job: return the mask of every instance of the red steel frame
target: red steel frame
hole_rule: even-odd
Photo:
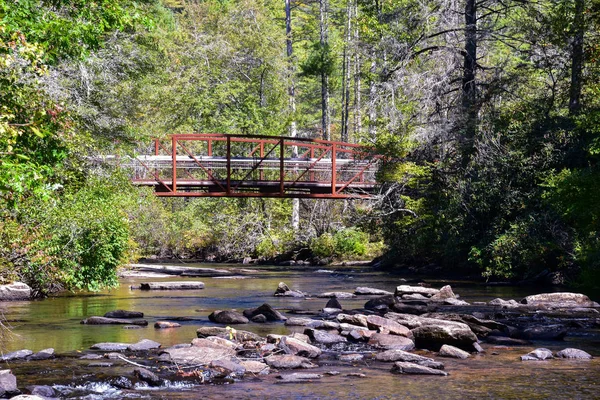
[[[376,155],[370,148],[360,145],[341,142],[312,139],[266,136],[261,135],[177,134],[170,136],[170,149],[164,145],[165,140],[154,139],[154,156],[139,156],[134,161],[135,176],[132,180],[135,184],[153,186],[157,196],[174,197],[265,197],[288,198],[325,198],[332,199],[369,198],[376,185],[375,175],[381,156]],[[291,154],[301,154],[291,159]],[[277,157],[271,156],[278,151]],[[219,155],[219,149],[225,152]],[[256,179],[249,179],[253,174]]]

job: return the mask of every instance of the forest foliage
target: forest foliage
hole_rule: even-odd
[[[115,267],[138,256],[187,257],[234,261],[249,257],[270,260],[280,257],[369,258],[385,253],[385,263],[396,267],[436,265],[449,272],[476,272],[488,279],[526,280],[542,275],[570,283],[599,281],[600,271],[600,1],[574,0],[527,2],[487,0],[337,0],[299,1],[283,2],[251,0],[158,1],[0,0],[0,277],[6,281],[20,279],[32,284],[40,294],[63,288],[96,290],[116,283]],[[390,160],[379,172],[380,192],[371,202],[249,199],[158,200],[145,190],[130,187],[123,173],[93,161],[96,155],[142,153],[149,138],[185,132],[285,135],[333,139],[373,145]],[[290,218],[297,208],[301,219],[297,227]]]

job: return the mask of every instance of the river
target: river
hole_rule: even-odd
[[[464,360],[444,359],[449,377],[396,376],[390,373],[390,364],[368,362],[342,363],[325,355],[317,372],[340,371],[340,376],[326,376],[317,382],[302,384],[276,384],[275,373],[266,377],[245,379],[229,385],[180,386],[155,390],[143,389],[125,392],[106,385],[86,385],[85,381],[104,374],[96,368],[87,370],[73,356],[99,342],[121,342],[134,343],[142,339],[152,339],[166,347],[180,343],[188,343],[194,338],[198,327],[213,325],[206,316],[216,309],[248,309],[267,303],[284,310],[292,308],[316,311],[324,307],[327,299],[319,298],[300,299],[272,297],[279,282],[285,281],[291,288],[314,294],[330,291],[352,291],[358,286],[367,286],[392,291],[406,277],[364,267],[349,267],[324,270],[317,267],[293,267],[251,266],[255,271],[244,275],[243,279],[220,278],[122,278],[118,288],[94,294],[65,294],[37,301],[4,303],[0,306],[12,329],[11,340],[5,344],[4,352],[22,349],[37,351],[51,347],[59,354],[73,354],[71,358],[63,359],[64,368],[57,368],[51,361],[8,364],[18,377],[20,387],[30,384],[61,384],[82,385],[81,391],[65,391],[73,398],[251,398],[342,398],[346,399],[429,398],[554,398],[599,398],[600,364],[597,359],[586,361],[555,360],[540,362],[521,362],[518,357],[540,346],[558,350],[568,347],[576,347],[600,357],[600,331],[567,336],[564,342],[540,342],[531,347],[497,348],[485,345],[486,353]],[[488,286],[466,281],[445,281],[428,278],[427,282],[436,288],[448,283],[465,301],[488,301],[497,297],[520,300],[524,296],[541,292],[539,288],[498,286]],[[129,330],[119,326],[94,326],[79,324],[82,319],[117,309],[142,311],[149,323],[147,328]],[[143,281],[202,280],[206,286],[203,291],[143,291],[129,289]],[[281,323],[252,324],[241,327],[264,336],[270,333],[286,333],[290,330]],[[181,328],[158,330],[152,326],[158,320],[177,321]],[[367,298],[340,300],[345,309],[362,308]],[[118,364],[114,367],[128,375],[131,366]],[[233,266],[203,264],[198,266],[216,268],[229,268]],[[345,376],[351,373],[365,373],[365,377]]]

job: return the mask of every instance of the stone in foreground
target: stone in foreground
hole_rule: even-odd
[[[584,360],[588,360],[593,358],[590,354],[582,350],[573,348],[566,348],[556,353],[556,357],[558,358],[575,359]]]
[[[412,363],[406,362],[396,362],[391,370],[392,373],[401,374],[431,375],[446,376],[449,374],[444,371],[427,367]]]
[[[403,336],[376,333],[370,336],[368,344],[379,348],[388,349],[395,349],[408,351],[409,350],[413,350],[415,346],[414,342],[410,339]]]
[[[27,284],[20,282],[15,282],[5,285],[0,285],[0,301],[11,301],[26,300],[30,299],[31,295],[31,288]]]
[[[1,361],[6,361],[24,359],[32,355],[34,353],[30,350],[24,349],[25,350],[20,350],[6,354],[1,357],[0,358]]]
[[[531,352],[526,355],[520,357],[522,362],[523,361],[540,361],[554,358],[552,352],[549,350],[545,348],[539,348]]]
[[[11,397],[20,393],[19,389],[17,387],[17,383],[16,378],[9,369],[5,370],[0,370],[0,397]]]
[[[469,353],[458,348],[453,346],[448,345],[444,345],[440,348],[439,355],[439,356],[452,358],[465,359],[470,357]]]
[[[411,331],[414,336],[415,344],[418,348],[424,348],[438,351],[445,344],[468,350],[473,350],[473,344],[478,340],[476,336],[466,324],[460,324],[464,327],[458,326],[434,326],[436,325],[423,326],[416,328]]]

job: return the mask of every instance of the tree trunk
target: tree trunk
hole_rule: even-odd
[[[463,167],[468,164],[474,151],[474,141],[477,129],[477,99],[476,76],[477,54],[477,6],[475,0],[466,0],[465,9],[465,35],[464,60],[462,86],[462,108],[464,127],[462,131],[463,137],[461,138],[462,146],[462,161]]]
[[[343,70],[342,93],[342,123],[341,142],[349,142],[349,115],[351,69],[351,59],[350,50],[352,26],[351,27],[352,19],[352,9],[351,0],[347,0],[346,9],[346,16],[345,39],[343,55]]]
[[[331,140],[329,106],[329,87],[328,89],[329,78],[326,72],[322,70],[321,75],[321,96],[322,118],[321,124],[322,126],[322,136],[324,140]],[[327,11],[327,0],[319,0],[319,12],[320,34],[320,43],[322,52],[326,50],[328,43]]]
[[[584,19],[584,0],[575,0],[575,9],[573,25],[574,29],[571,60],[572,64],[571,71],[569,110],[570,114],[577,114],[581,107],[580,101],[582,85],[582,74],[584,59],[584,53],[583,49],[585,24]]]
[[[354,58],[354,97],[354,140],[361,135],[362,131],[361,106],[361,77],[360,54],[357,48],[355,47]],[[355,46],[358,46],[359,41],[358,18],[358,7],[357,0],[354,0],[354,16],[356,21],[354,29],[353,40]]]
[[[285,0],[286,24],[286,46],[288,63],[289,85],[290,85],[288,90],[290,111],[292,115],[292,120],[290,124],[290,137],[297,137],[297,130],[295,118],[296,107],[295,100],[295,87],[293,61],[293,50],[291,32],[291,7],[290,0]],[[300,219],[299,210],[299,199],[292,199],[292,210],[291,223],[293,231],[298,231]],[[298,157],[298,151],[296,146],[292,146],[292,158]]]

